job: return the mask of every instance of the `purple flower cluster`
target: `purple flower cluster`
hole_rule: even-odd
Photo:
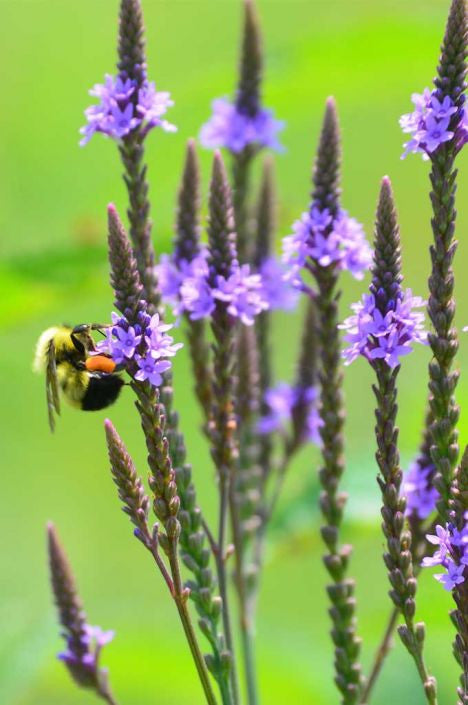
[[[281,152],[282,147],[278,141],[277,134],[284,127],[284,123],[275,119],[272,112],[266,109],[260,108],[253,117],[238,110],[237,106],[225,98],[214,100],[212,104],[213,112],[212,116],[202,128],[200,134],[200,143],[207,148],[215,148],[224,147],[234,153],[238,153],[251,144],[257,148],[268,147]]]
[[[103,631],[100,627],[96,626],[85,625],[85,632],[81,637],[79,643],[79,649],[76,635],[67,637],[67,649],[57,655],[57,658],[65,663],[79,682],[87,685],[98,681],[98,666],[100,653],[103,647],[113,639],[114,635],[114,631]]]
[[[328,209],[321,210],[314,205],[310,212],[306,212],[293,225],[293,234],[283,238],[283,261],[289,268],[287,276],[299,289],[302,283],[300,272],[307,265],[309,260],[325,268],[333,264],[344,270],[348,270],[356,279],[362,279],[366,270],[370,267],[372,259],[371,249],[365,237],[362,225],[348,215],[343,209],[334,220]]]
[[[80,143],[83,147],[90,140],[94,133],[99,132],[115,139],[120,140],[136,128],[142,125],[144,134],[157,125],[166,131],[175,131],[176,127],[163,119],[163,115],[173,104],[169,93],[156,91],[155,84],[147,81],[139,88],[137,82],[128,78],[123,72],[115,77],[106,75],[104,84],[96,84],[88,93],[99,99],[99,103],[86,109],[85,114],[88,123],[79,130],[83,136]]]
[[[419,297],[414,297],[410,289],[406,289],[402,297],[391,303],[387,312],[384,316],[376,305],[373,294],[363,295],[362,301],[352,305],[353,315],[349,317],[339,327],[347,332],[343,339],[351,345],[342,352],[347,365],[361,355],[372,361],[378,359],[384,360],[392,370],[401,363],[399,358],[412,352],[412,343],[426,343],[427,334],[424,330],[424,314],[413,310],[423,306],[425,302]]]
[[[422,562],[422,566],[427,567],[442,565],[447,571],[433,576],[441,583],[446,590],[452,590],[455,586],[464,582],[468,573],[468,511],[465,514],[465,523],[463,529],[459,531],[453,524],[448,523],[445,528],[440,525],[436,525],[436,535],[427,535],[426,537],[429,542],[439,547],[432,557],[425,557]]]
[[[293,415],[294,409],[298,403],[309,405],[309,410],[306,428],[305,439],[317,445],[321,444],[319,429],[323,422],[319,415],[317,403],[319,398],[318,390],[313,386],[306,389],[298,388],[282,382],[275,387],[267,390],[265,394],[265,400],[269,408],[269,413],[260,419],[257,427],[260,434],[269,434],[278,431],[284,432]]]
[[[172,256],[163,255],[157,268],[157,274],[164,301],[171,305],[176,316],[186,312],[193,321],[210,316],[215,309],[216,301],[224,301],[229,314],[246,325],[253,325],[255,316],[265,310],[282,308],[289,310],[297,304],[297,296],[290,283],[284,280],[282,264],[272,258],[264,261],[261,266],[259,272],[253,272],[249,264],[240,265],[235,264],[229,277],[217,276],[215,288],[210,286],[209,277],[208,252],[204,250],[190,261],[184,260],[175,260]]]
[[[125,317],[121,317],[113,312],[112,317],[113,325],[106,330],[106,339],[97,344],[97,352],[110,355],[117,365],[121,365],[128,369],[135,379],[142,381],[148,381],[154,386],[160,386],[163,381],[162,374],[171,368],[171,362],[168,358],[172,358],[182,346],[181,342],[174,345],[173,338],[166,333],[172,326],[161,322],[158,313],[151,316],[141,311],[138,315],[138,323],[132,327]]]
[[[430,155],[443,143],[455,138],[459,149],[468,141],[468,128],[464,111],[460,114],[459,124],[453,129],[452,119],[458,110],[449,96],[445,96],[442,100],[438,99],[437,90],[431,91],[426,88],[422,94],[412,94],[412,101],[416,109],[411,113],[403,115],[400,119],[400,125],[403,132],[411,134],[411,139],[404,145],[405,149],[402,159],[410,153],[423,153],[423,159],[429,159]]]
[[[407,503],[406,510],[407,515],[413,515],[421,519],[425,519],[435,510],[437,501],[439,497],[439,493],[432,483],[432,479],[435,473],[435,468],[433,464],[424,464],[417,458],[409,467],[404,477],[402,487],[402,494],[406,496]]]

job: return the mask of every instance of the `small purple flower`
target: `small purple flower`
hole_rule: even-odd
[[[240,266],[236,266],[229,277],[217,276],[217,286],[213,291],[214,298],[227,303],[227,310],[230,315],[234,317],[239,318],[244,325],[253,325],[255,316],[264,310],[268,309],[269,305],[264,292],[260,275],[251,273],[250,265],[246,264]]]
[[[457,565],[453,562],[449,562],[447,569],[448,573],[435,574],[434,578],[440,582],[447,591],[451,591],[457,585],[463,583],[465,579],[464,575],[465,565]]]
[[[274,118],[271,111],[261,108],[253,117],[238,111],[237,106],[225,98],[214,100],[212,104],[213,112],[212,116],[202,128],[200,134],[200,141],[202,145],[210,149],[224,147],[235,153],[239,153],[250,144],[258,148],[268,147],[281,152],[282,148],[277,139],[278,132],[283,128],[284,124]]]
[[[138,96],[138,102],[136,112],[146,124],[148,130],[156,126],[161,127],[164,131],[171,132],[177,131],[176,126],[161,118],[166,113],[168,108],[173,106],[174,102],[170,97],[170,92],[156,91],[155,82],[146,82],[140,90]]]
[[[190,277],[184,280],[180,289],[181,305],[180,309],[187,311],[191,320],[198,320],[210,316],[215,307],[213,293],[204,275],[197,277]]]
[[[430,106],[435,118],[438,119],[450,118],[454,114],[457,112],[457,108],[453,103],[451,98],[447,94],[444,98],[442,102],[439,101],[436,95],[431,95]]]
[[[111,630],[103,631],[99,626],[91,626],[86,624],[84,628],[85,632],[77,644],[76,635],[67,637],[67,648],[63,651],[57,654],[57,658],[68,666],[69,670],[79,683],[85,686],[94,686],[96,682],[100,680],[100,676],[103,672],[99,667],[99,660],[101,649],[114,638],[115,632]]]
[[[135,328],[130,326],[127,330],[117,326],[115,329],[118,340],[117,344],[122,354],[128,358],[132,358],[136,349],[141,342],[142,336],[135,333]]]
[[[173,357],[179,349],[183,347],[182,343],[174,344],[172,336],[167,335],[167,331],[172,329],[173,325],[162,323],[157,313],[151,317],[148,327],[145,331],[145,340],[150,356],[155,359]]]
[[[121,73],[116,77],[106,75],[104,84],[97,84],[89,91],[90,95],[99,99],[99,103],[91,106],[84,112],[88,123],[79,130],[83,136],[79,145],[84,146],[97,131],[119,141],[137,127],[143,126],[145,134],[156,125],[167,131],[176,131],[175,127],[161,118],[172,104],[169,93],[156,91],[154,83],[146,81],[139,89],[136,82],[129,79],[125,74]]]
[[[446,118],[438,119],[430,114],[426,117],[425,124],[425,132],[420,133],[421,135],[421,142],[425,142],[425,147],[428,152],[432,153],[444,142],[451,140],[454,136],[454,132],[447,129],[451,118]]]
[[[171,368],[171,362],[168,360],[155,359],[151,354],[144,356],[136,355],[135,360],[139,368],[139,369],[134,376],[138,381],[149,381],[153,386],[158,387],[163,383],[163,373]]]
[[[179,315],[185,312],[189,313],[191,319],[196,320],[209,315],[214,308],[214,302],[207,280],[209,270],[207,260],[208,254],[205,248],[190,261],[183,259],[175,260],[174,256],[162,255],[156,269],[159,283],[161,288],[163,300],[172,307],[175,315]]]

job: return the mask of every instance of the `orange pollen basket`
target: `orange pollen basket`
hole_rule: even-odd
[[[101,355],[95,355],[97,356],[88,357],[85,363],[87,371],[98,371],[107,373],[111,373],[116,369],[116,364],[111,358]]]

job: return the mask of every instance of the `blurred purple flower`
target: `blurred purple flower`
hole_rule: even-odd
[[[435,472],[435,467],[431,465],[422,466],[417,458],[409,467],[404,477],[402,487],[402,494],[406,496],[407,503],[406,510],[406,515],[414,515],[420,519],[425,519],[435,510],[437,501],[439,497],[439,493],[432,484],[432,479]]]
[[[319,397],[318,390],[314,387],[303,389],[281,382],[276,387],[268,389],[265,394],[265,401],[269,408],[269,413],[258,420],[257,430],[261,434],[270,434],[277,431],[284,432],[292,417],[294,409],[298,403],[309,405],[306,428],[306,440],[317,445],[321,444],[319,429],[323,424],[319,414],[317,403]]]
[[[203,146],[213,149],[223,147],[234,153],[238,153],[251,144],[257,148],[268,147],[278,151],[283,150],[277,138],[278,132],[283,129],[284,123],[274,119],[273,114],[270,110],[260,108],[253,117],[238,110],[237,106],[224,97],[213,101],[212,105],[213,111],[212,116],[202,128],[200,134],[200,141]]]
[[[252,325],[257,314],[269,307],[262,284],[261,276],[251,272],[250,265],[246,264],[240,266],[236,266],[229,277],[217,276],[217,286],[213,291],[214,298],[227,303],[227,310],[230,315],[239,319],[246,325]]]
[[[268,434],[278,430],[282,430],[290,420],[293,408],[297,398],[296,390],[287,383],[279,383],[276,387],[268,389],[265,393],[265,401],[269,408],[269,414],[261,418],[258,423],[258,431],[263,434]]]
[[[99,626],[84,625],[85,632],[80,640],[80,649],[77,648],[76,639],[76,635],[67,637],[67,649],[57,654],[57,658],[68,666],[71,672],[81,684],[93,683],[98,678],[99,668],[99,658],[101,649],[114,638],[115,632],[111,630],[103,631]]]
[[[259,270],[264,297],[268,302],[270,310],[291,310],[295,308],[299,298],[299,294],[297,290],[290,281],[285,278],[286,269],[284,264],[274,257],[269,257],[261,263]]]

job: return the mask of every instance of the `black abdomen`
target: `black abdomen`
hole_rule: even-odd
[[[97,376],[91,376],[89,382],[86,392],[82,400],[81,405],[81,410],[98,410],[106,407],[114,403],[117,398],[124,383],[118,375],[112,374],[105,374]]]

